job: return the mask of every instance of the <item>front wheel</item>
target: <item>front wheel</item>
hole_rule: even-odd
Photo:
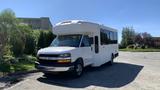
[[[75,77],[80,77],[82,75],[83,71],[83,67],[82,63],[78,62],[75,64],[75,65],[73,73]]]

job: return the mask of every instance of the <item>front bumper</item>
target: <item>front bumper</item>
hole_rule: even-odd
[[[74,69],[74,65],[62,67],[48,66],[41,65],[37,62],[35,62],[35,68],[43,72],[60,72],[73,71]]]

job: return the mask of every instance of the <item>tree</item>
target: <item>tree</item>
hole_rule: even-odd
[[[55,37],[55,35],[52,35],[54,34],[50,31],[40,31],[40,35],[38,40],[38,44],[37,45],[38,49],[48,47],[51,43]]]
[[[11,71],[11,67],[12,68],[16,69],[15,68],[17,65],[17,63],[20,63],[22,59],[25,55],[23,54],[30,54],[35,55],[35,53],[37,50],[38,49],[37,46],[37,44],[39,48],[43,48],[49,46],[49,45],[53,39],[54,36],[51,31],[46,30],[42,31],[37,30],[33,30],[27,25],[20,24],[18,19],[16,19],[16,17],[13,11],[9,9],[3,10],[5,11],[0,12],[0,72],[7,73]],[[26,59],[26,58],[27,57],[23,58]]]
[[[141,45],[143,44],[143,39],[141,33],[137,33],[135,37],[135,43]]]
[[[145,46],[149,47],[153,47],[153,43],[152,45],[153,42],[152,37],[149,33],[145,32],[141,34],[142,36],[143,41],[142,42]]]
[[[11,47],[13,47],[9,44],[11,36],[10,37],[11,32],[9,31],[16,29],[17,21],[15,17],[15,13],[10,9],[5,9],[7,10],[2,10],[4,11],[0,12],[0,71],[4,73],[4,74],[8,72],[10,72],[10,60],[13,59],[12,54],[13,54],[11,50]]]
[[[21,32],[25,33],[23,34],[25,38],[25,42],[24,53],[27,54],[33,54],[31,55],[35,54],[36,48],[36,38],[34,36],[33,30],[31,30],[31,28],[27,25],[18,25],[19,30],[21,30]]]
[[[122,39],[121,44],[123,48],[124,46],[124,48],[128,46],[129,45],[134,44],[135,40],[135,32],[133,28],[134,27],[124,27],[122,31]]]
[[[49,30],[46,34],[46,43],[45,47],[48,47],[51,43],[55,37],[55,35],[52,35],[54,34],[50,31]]]
[[[25,44],[25,37],[23,32],[22,34],[22,32],[18,27],[19,24],[17,19],[16,18],[15,14],[11,9],[7,9],[3,11],[0,14],[0,22],[1,20],[0,25],[0,58],[4,57],[3,56],[4,50],[6,45],[9,44],[11,51],[13,51],[13,55],[18,56],[22,54],[23,54],[23,52]]]
[[[5,47],[9,41],[10,39],[10,33],[9,35],[10,31],[10,30],[15,29],[17,24],[16,18],[15,17],[15,13],[10,9],[5,9],[7,10],[3,10],[0,14],[0,59],[2,59],[4,52]]]
[[[40,33],[40,35],[38,39],[38,44],[37,45],[38,49],[46,47],[44,45],[45,42],[44,33],[42,30]]]
[[[10,37],[10,43],[12,47],[11,48],[12,52],[13,50],[13,55],[17,57],[23,55],[25,47],[25,40],[26,42],[25,34],[19,30],[18,31],[18,27],[17,30],[13,30],[9,32],[11,32]]]

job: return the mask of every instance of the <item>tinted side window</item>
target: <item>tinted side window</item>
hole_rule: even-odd
[[[100,35],[101,45],[114,44],[118,43],[117,42],[117,32],[109,31],[110,30],[101,29],[100,31]]]
[[[118,43],[118,36],[117,32],[114,32],[114,42],[117,43]]]
[[[106,43],[106,37],[105,33],[101,32],[100,33],[101,45],[107,44]]]
[[[107,31],[103,29],[101,29],[100,32],[101,45],[104,45],[109,44],[110,38],[110,33]]]
[[[110,44],[117,44],[118,40],[117,42],[117,32],[110,31]]]
[[[98,41],[99,43],[98,36],[95,36],[95,53],[98,53],[99,51],[99,46]]]
[[[114,41],[114,32],[110,31],[110,44],[113,44],[114,43],[113,39]]]

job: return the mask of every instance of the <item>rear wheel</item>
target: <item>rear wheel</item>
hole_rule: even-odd
[[[112,53],[111,58],[111,59],[109,63],[111,65],[113,65],[114,61],[114,55]]]

